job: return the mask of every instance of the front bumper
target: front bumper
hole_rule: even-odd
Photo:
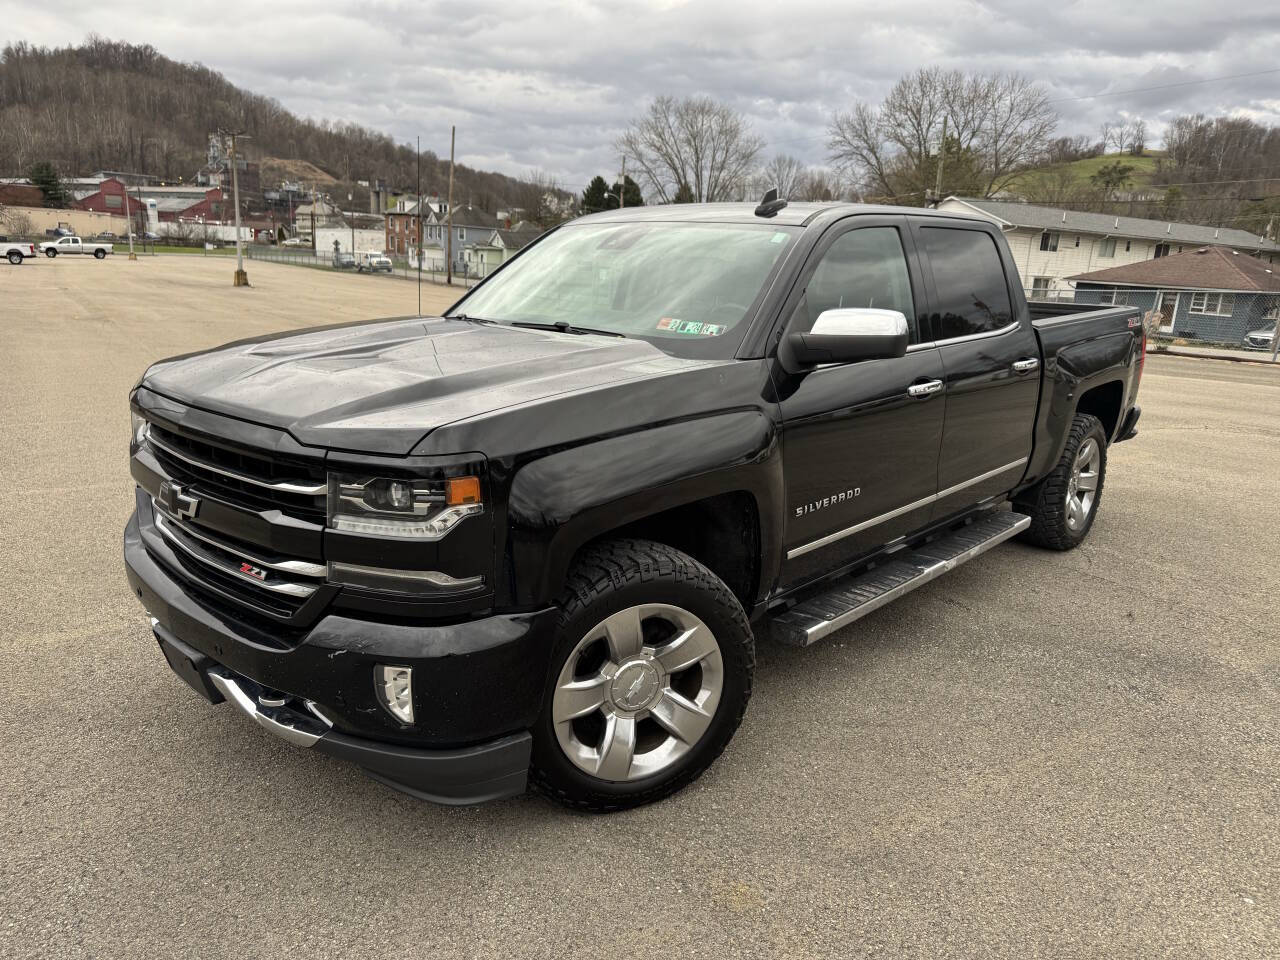
[[[357,764],[371,777],[420,798],[451,804],[477,803],[524,792],[531,745],[529,730],[540,710],[554,629],[554,611],[492,616],[450,624],[410,625],[324,615],[301,639],[273,645],[260,629],[237,621],[231,610],[205,602],[180,581],[166,561],[163,543],[144,536],[136,513],[125,529],[124,550],[129,585],[151,617],[153,631],[171,668],[200,694],[215,704],[226,699],[270,732],[286,740]],[[413,667],[415,725],[404,726],[382,707],[375,694],[374,667],[381,662]]]

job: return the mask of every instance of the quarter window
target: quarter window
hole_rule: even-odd
[[[899,311],[907,318],[909,326],[914,329],[914,309],[909,274],[899,233],[894,227],[869,227],[850,231],[837,238],[823,256],[806,285],[804,305],[807,316],[805,330],[811,329],[819,314],[826,310],[846,308],[873,308]]]
[[[971,230],[943,228],[922,228],[921,233],[930,264],[936,289],[938,310],[935,315],[939,340],[1002,329],[1012,322],[1012,307],[1004,272],[994,239],[988,233]]]

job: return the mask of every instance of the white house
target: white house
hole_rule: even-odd
[[[1029,296],[1038,299],[1073,296],[1073,286],[1065,278],[1093,271],[1166,256],[1206,245],[1224,245],[1270,262],[1280,261],[1280,243],[1240,230],[1059,209],[1009,201],[950,197],[939,203],[940,210],[981,216],[1001,226]]]

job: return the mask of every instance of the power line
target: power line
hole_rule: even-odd
[[[1098,93],[1076,97],[1070,97],[1051,99],[1046,102],[1053,103],[1074,102],[1098,98],[1154,91],[1198,84],[1253,77],[1271,74],[1280,73],[1280,68],[1271,69],[1241,74],[1182,81],[1139,88]]]

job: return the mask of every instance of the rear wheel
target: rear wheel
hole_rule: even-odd
[[[664,544],[624,539],[590,549],[575,567],[562,598],[559,635],[543,708],[535,728],[531,780],[537,789],[563,804],[595,812],[609,812],[655,801],[676,791],[700,776],[723,750],[742,719],[750,695],[755,643],[738,599],[714,573],[690,557]]]
[[[21,265],[23,262],[23,255],[17,251],[11,251],[7,253],[7,258],[10,263],[14,265]]]
[[[1022,536],[1025,540],[1050,549],[1067,550],[1078,546],[1088,534],[1100,504],[1106,468],[1107,438],[1100,421],[1092,415],[1076,414],[1058,463],[1050,474],[1015,503],[1015,509],[1031,516],[1032,524]]]
[[[104,259],[106,255],[105,251],[101,249],[94,250],[94,257],[99,260]]]

